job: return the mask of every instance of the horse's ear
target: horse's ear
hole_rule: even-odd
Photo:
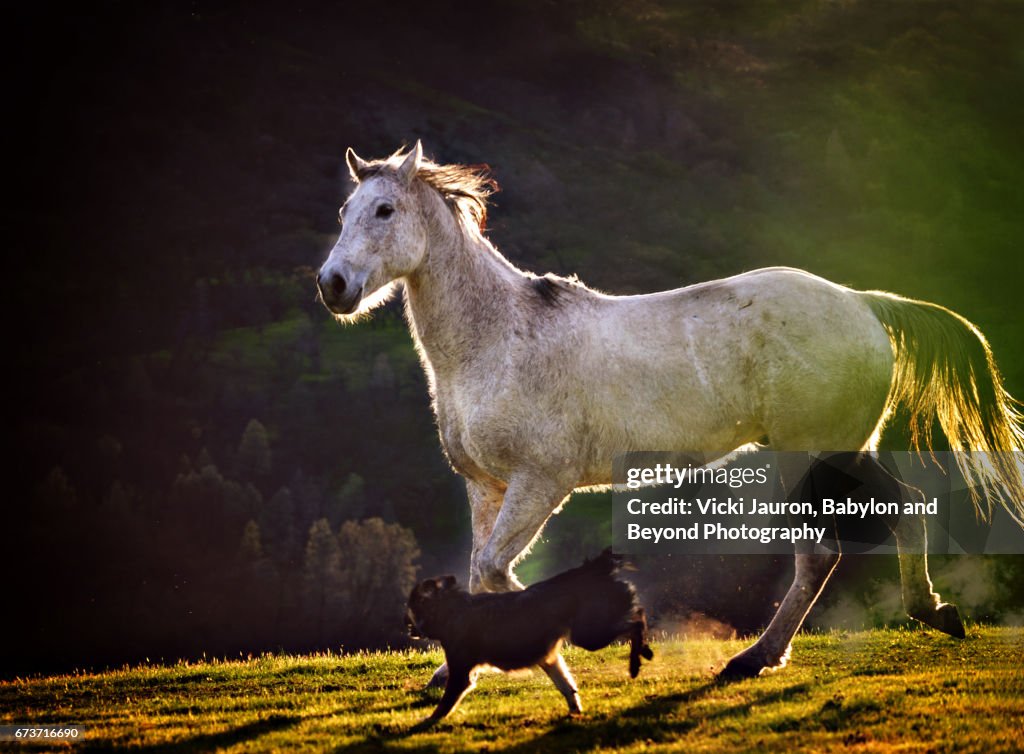
[[[422,158],[422,145],[419,139],[415,145],[398,169],[397,174],[407,187],[412,181],[419,169]]]
[[[351,177],[356,182],[360,182],[360,176],[363,175],[369,166],[369,163],[358,156],[350,146],[346,152],[346,162],[348,166]]]

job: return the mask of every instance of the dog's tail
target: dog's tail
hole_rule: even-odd
[[[570,636],[573,643],[592,652],[605,647],[619,638],[627,638],[630,643],[630,675],[635,678],[640,670],[641,658],[651,660],[653,653],[647,642],[647,624],[643,609],[639,604],[635,589],[631,583],[615,576],[623,564],[623,556],[615,555],[609,547],[595,559],[587,561],[578,569],[586,575],[580,585],[586,591],[581,597],[580,607],[571,625]]]

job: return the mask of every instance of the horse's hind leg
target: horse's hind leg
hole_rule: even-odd
[[[732,658],[718,676],[722,679],[727,680],[757,676],[763,669],[782,666],[788,658],[791,642],[830,577],[840,558],[834,524],[822,540],[827,545],[830,539],[833,547],[829,548],[810,542],[800,543],[795,556],[795,574],[792,584],[768,627],[755,643]],[[787,499],[799,491],[801,482],[810,481],[806,459],[794,453],[780,457],[780,472]]]
[[[925,518],[915,515],[903,515],[892,528],[897,540],[903,603],[909,616],[956,638],[965,638],[965,630],[956,605],[941,602],[939,595],[934,592],[927,568],[927,539]],[[921,492],[902,486],[919,496]]]
[[[963,638],[965,634],[962,621],[955,605],[942,603],[938,594],[934,592],[927,569],[927,535],[925,518],[919,515],[904,514],[886,521],[896,537],[900,570],[903,603],[909,616],[954,637]],[[872,456],[862,456],[861,478],[867,486],[879,489],[883,499],[897,496],[900,509],[908,502],[921,502],[925,498],[921,491],[901,481]]]
[[[795,557],[795,576],[791,586],[769,626],[754,644],[731,659],[718,676],[724,680],[755,677],[764,669],[784,665],[789,653],[790,643],[831,575],[840,558],[839,553],[797,553]]]

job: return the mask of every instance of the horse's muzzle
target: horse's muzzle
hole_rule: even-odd
[[[343,315],[350,314],[356,310],[362,298],[363,288],[361,284],[357,286],[347,281],[343,275],[335,271],[327,272],[321,271],[317,277],[317,286],[321,299],[326,307],[334,314]]]

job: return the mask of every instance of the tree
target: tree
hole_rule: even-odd
[[[195,461],[195,469],[202,469],[210,465],[216,465],[209,451],[206,447],[202,447]]]
[[[375,357],[370,377],[370,383],[371,387],[379,390],[384,393],[394,390],[397,384],[394,370],[387,352],[381,352]]]
[[[281,622],[285,608],[283,599],[284,585],[280,574],[272,561],[264,555],[259,524],[251,518],[244,526],[232,570],[233,576],[233,586],[223,599],[231,604],[232,624],[240,631],[236,640],[244,647],[258,650],[280,644],[282,633]]]
[[[301,468],[297,468],[288,483],[288,489],[291,491],[294,505],[295,522],[297,531],[307,531],[317,519],[325,516],[323,494],[315,479],[305,474]],[[331,523],[336,526],[336,521]]]
[[[214,555],[223,548],[228,548],[223,554],[229,556],[239,530],[250,517],[259,509],[262,496],[252,485],[245,485],[224,477],[215,465],[210,464],[202,467],[200,471],[181,474],[176,478],[168,500],[168,511],[171,526],[178,526],[190,546],[197,545],[205,555]]]
[[[326,514],[332,525],[337,526],[344,520],[353,520],[361,518],[365,512],[365,497],[364,493],[365,483],[362,477],[354,472],[350,472],[346,477],[341,487],[328,504]]]
[[[344,617],[345,636],[352,642],[362,645],[386,643],[399,638],[407,597],[415,582],[417,567],[414,562],[420,553],[412,531],[398,524],[388,524],[378,517],[359,522],[349,520],[342,525],[338,535],[340,558],[340,585],[344,595],[345,612]]]
[[[282,486],[263,507],[258,519],[264,539],[264,545],[268,555],[279,563],[285,563],[293,558],[296,547],[294,502],[290,489]]]
[[[326,518],[320,518],[311,526],[305,550],[303,577],[303,602],[310,620],[317,645],[323,645],[330,628],[339,626],[344,598],[341,587],[340,556],[339,544]]]
[[[141,529],[139,517],[136,510],[136,493],[130,486],[116,478],[100,505],[93,515],[99,536],[105,540],[105,548],[107,552],[124,552],[138,545],[138,537]]]
[[[246,524],[243,530],[243,534],[239,545],[238,556],[240,560],[247,563],[251,563],[257,561],[263,557],[263,551],[260,533],[259,526],[255,520],[250,519]]]
[[[238,471],[241,478],[254,481],[258,481],[267,477],[271,470],[271,452],[267,431],[264,425],[256,419],[251,419],[244,430],[239,446],[237,456]]]

